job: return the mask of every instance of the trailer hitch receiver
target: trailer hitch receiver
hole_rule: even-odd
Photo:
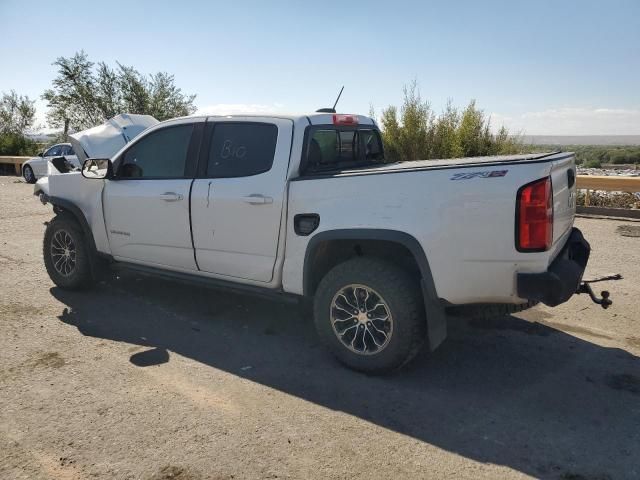
[[[590,297],[593,302],[600,305],[603,309],[607,309],[613,303],[610,297],[609,291],[603,291],[600,293],[601,297],[597,297],[593,291],[588,283],[581,283],[577,291],[578,294],[585,293],[589,294]]]
[[[605,290],[600,293],[601,296],[599,297],[594,293],[590,285],[592,283],[603,281],[612,280],[619,280],[623,278],[621,274],[615,274],[617,275],[612,275],[588,281],[582,281],[578,287],[577,294],[586,293],[588,294],[593,302],[600,305],[603,309],[607,309],[613,303],[610,298],[610,292]]]

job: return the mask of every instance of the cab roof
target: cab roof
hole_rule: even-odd
[[[269,114],[242,114],[220,115],[195,115],[187,117],[180,117],[180,119],[187,118],[197,118],[201,119],[208,118],[274,118],[287,119],[292,121],[296,124],[300,122],[307,123],[311,125],[325,125],[334,123],[334,115],[339,116],[347,116],[357,118],[357,124],[362,125],[376,125],[376,121],[367,116],[354,114],[332,113],[321,113],[315,112],[308,114],[279,114],[275,113]],[[179,119],[172,119],[165,122],[171,122]]]

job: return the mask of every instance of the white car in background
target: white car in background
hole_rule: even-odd
[[[107,158],[148,128],[157,124],[158,120],[149,115],[131,114],[124,113],[116,116],[97,126],[69,135],[70,143],[62,143],[54,145],[39,155],[24,163],[22,169],[23,176],[28,183],[33,183],[50,175],[63,174],[79,170],[83,162],[88,158],[87,151],[92,151],[92,155],[101,158]]]
[[[27,183],[34,183],[39,179],[47,176],[53,173],[65,173],[60,171],[53,163],[52,165],[52,160],[59,158],[64,158],[63,164],[67,163],[70,167],[80,168],[80,162],[70,143],[59,143],[47,149],[36,157],[30,159],[23,164],[22,169],[22,175]]]

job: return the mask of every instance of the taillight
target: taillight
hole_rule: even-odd
[[[345,114],[333,114],[333,125],[358,125],[358,119],[357,115]]]
[[[516,206],[516,247],[518,251],[546,251],[552,246],[553,234],[553,199],[551,179],[547,177],[521,187],[518,192]]]

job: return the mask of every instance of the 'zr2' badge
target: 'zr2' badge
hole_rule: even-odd
[[[507,174],[508,170],[497,170],[493,171],[470,172],[466,173],[457,173],[452,176],[449,180],[467,180],[475,178],[490,178],[503,177]]]

